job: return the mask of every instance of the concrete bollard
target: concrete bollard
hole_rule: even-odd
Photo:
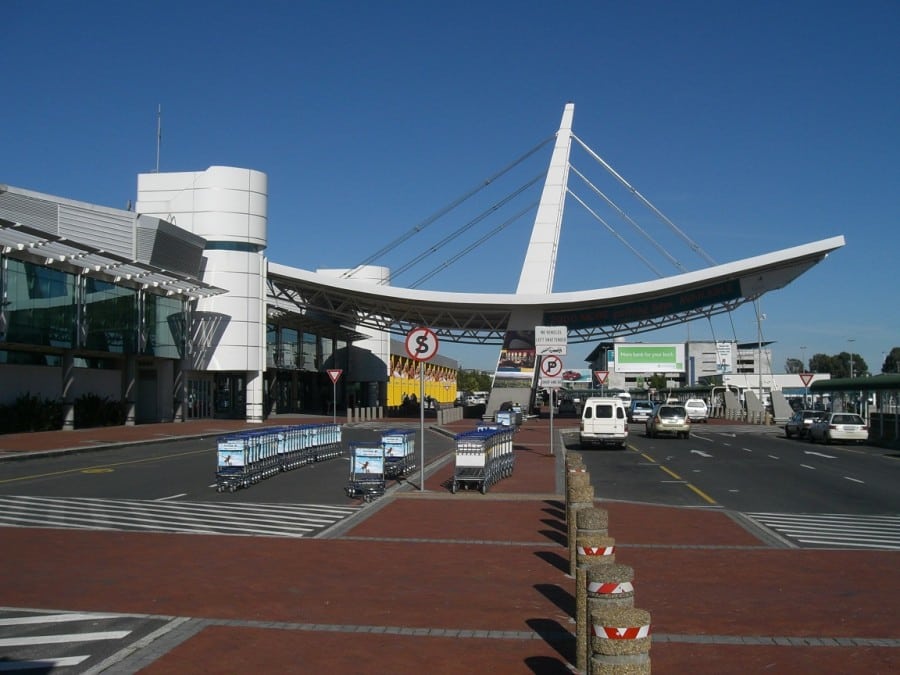
[[[584,508],[575,513],[578,526],[576,537],[576,555],[577,563],[575,576],[576,624],[576,669],[580,672],[586,672],[590,658],[588,642],[588,618],[587,577],[590,570],[595,567],[606,567],[615,563],[615,539],[606,536],[608,516],[604,509]],[[588,530],[581,528],[586,523],[593,529]]]
[[[649,675],[651,671],[650,658],[649,654],[651,643],[650,631],[651,621],[650,613],[644,610],[632,608],[606,608],[591,612],[591,646],[592,654],[589,675]]]
[[[576,513],[583,508],[589,508],[593,507],[594,491],[592,485],[589,484],[585,485],[574,485],[570,487],[567,493],[567,541],[569,550],[570,566],[570,574],[574,578],[577,564],[576,539]]]
[[[579,455],[576,459],[571,459],[567,456],[566,462],[565,485],[566,493],[572,483],[570,477],[576,474],[581,475],[587,475],[588,472]],[[577,453],[569,453],[573,455]]]
[[[614,563],[606,565],[594,565],[586,570],[586,588],[587,606],[589,611],[597,611],[606,608],[628,608],[633,607],[634,593],[633,583],[634,571],[630,566]]]

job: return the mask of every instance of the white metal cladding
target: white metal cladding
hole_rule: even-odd
[[[18,192],[16,188],[0,185],[0,217],[13,222],[17,222],[47,233],[55,234],[57,230],[57,204],[49,199],[38,197],[36,193]]]
[[[206,242],[203,238],[167,222],[151,216],[139,215],[137,219],[135,250],[135,260],[171,271],[200,277],[203,252]]]
[[[49,265],[74,273],[82,272],[94,275],[109,281],[133,287],[142,286],[160,293],[185,295],[196,297],[207,297],[226,292],[194,277],[164,270],[112,254],[85,244],[69,240],[0,218],[0,245],[8,255],[28,260],[41,265]]]
[[[64,204],[60,204],[59,209],[58,234],[65,238],[84,243],[96,248],[127,258],[133,258],[134,224],[136,214],[125,211],[117,213],[99,209],[91,209]]]

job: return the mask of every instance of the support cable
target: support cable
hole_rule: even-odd
[[[423,230],[448,213],[462,204],[483,189],[530,157],[554,139],[556,135],[554,134],[541,142],[501,170],[495,173],[461,196],[416,225],[408,231],[390,242],[350,270],[346,271],[340,278],[350,278],[363,267],[370,264]]]
[[[647,266],[657,277],[662,278],[661,272],[655,268],[651,262],[647,259],[629,243],[612,227],[600,216],[595,212],[579,197],[567,187],[565,191],[570,195],[614,236]]]
[[[713,258],[708,255],[700,246],[689,237],[647,199],[623,177],[617,172],[588,146],[576,136],[572,133],[572,138],[600,164],[615,178],[638,199],[677,234],[695,252],[706,260],[708,264],[712,265],[716,264]]]
[[[629,215],[579,171],[575,167],[570,164],[569,168],[573,172],[596,194],[601,198],[613,209],[618,213],[620,217],[640,233],[645,239],[651,243],[657,251],[671,262],[675,268],[681,272],[687,272],[686,268],[647,232]]]
[[[511,224],[529,212],[537,208],[539,200],[530,204],[483,236],[450,258],[439,266],[415,281],[409,288],[417,288],[423,283],[467,255]]]
[[[546,172],[542,172],[499,201],[462,226],[439,241],[400,267],[392,273],[392,278],[401,275],[435,252],[473,227],[523,193],[545,177]]]

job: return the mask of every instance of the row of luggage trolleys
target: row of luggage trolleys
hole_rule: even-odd
[[[342,452],[341,437],[341,425],[326,423],[269,427],[233,433],[219,437],[217,443],[217,458],[216,487],[218,492],[234,491],[240,488],[246,488],[268,477],[309,464],[341,456]]]
[[[407,429],[391,429],[383,432],[380,441],[368,442],[353,442],[349,443],[350,453],[350,475],[345,491],[349,498],[360,498],[368,502],[384,494],[386,479],[398,479],[407,477],[416,469],[415,452],[415,431]]]
[[[494,484],[503,478],[512,475],[514,464],[513,439],[515,427],[502,425],[482,425],[471,431],[459,433],[455,438],[455,468],[451,488],[454,494],[461,488],[478,488],[483,495]]]

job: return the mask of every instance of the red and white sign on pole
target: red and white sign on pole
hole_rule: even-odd
[[[414,360],[418,362],[423,362],[431,360],[438,353],[439,341],[437,335],[429,329],[424,327],[418,327],[408,331],[405,341],[405,347],[408,355]]]
[[[799,374],[801,380],[804,386],[808,387],[814,376],[814,373],[803,372]]]
[[[561,376],[563,369],[563,361],[557,356],[542,356],[540,367],[541,374],[540,379],[540,386],[547,389],[557,389],[561,387],[563,382]]]
[[[597,370],[599,371],[594,371],[594,375],[596,380],[598,384],[603,385],[606,383],[609,374],[609,370]]]
[[[405,339],[405,349],[410,358],[419,363],[420,381],[420,394],[419,398],[420,410],[420,434],[419,438],[420,454],[420,491],[424,491],[425,449],[425,427],[424,422],[425,386],[424,363],[432,359],[438,353],[439,341],[437,335],[430,329],[423,327],[415,327],[408,332]]]
[[[327,369],[326,371],[333,384],[333,424],[336,424],[336,386],[339,379],[342,374],[342,369]]]

